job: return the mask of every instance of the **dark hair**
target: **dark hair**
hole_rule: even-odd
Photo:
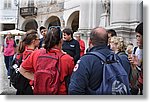
[[[53,47],[56,45],[58,45],[62,38],[62,33],[60,27],[56,26],[53,26],[49,28],[47,35],[46,35],[44,48],[45,48],[47,52]]]
[[[38,29],[40,29],[40,33],[42,29],[47,29],[43,26],[42,26]]]
[[[143,22],[141,23],[136,27],[135,32],[140,33],[142,36],[143,34]]]
[[[111,33],[111,37],[116,36],[117,36],[116,31],[114,29],[110,29],[106,31],[108,32],[106,33]]]
[[[102,32],[98,31],[99,27],[97,27],[93,29],[90,34],[90,39],[93,45],[97,46],[105,44],[109,43],[108,42],[108,34],[104,34],[104,32]]]
[[[72,29],[68,28],[66,28],[61,32],[68,34],[66,35],[71,35],[72,39],[73,37],[73,33]]]
[[[27,31],[27,32],[22,39],[22,41],[20,41],[18,49],[18,53],[23,53],[25,51],[25,47],[26,45],[30,45],[34,39],[36,39],[38,36],[37,31],[33,30],[31,30]]]

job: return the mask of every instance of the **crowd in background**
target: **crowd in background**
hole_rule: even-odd
[[[39,30],[42,36],[41,40],[37,31],[33,30],[28,31],[22,38],[17,45],[10,32],[5,37],[3,48],[4,57],[4,61],[6,66],[8,79],[10,79],[10,66],[13,59],[14,55],[19,53],[23,55],[22,63],[19,69],[19,71],[23,76],[29,80],[28,88],[24,90],[17,90],[17,94],[38,94],[39,87],[43,87],[41,86],[35,87],[37,83],[34,82],[37,69],[41,67],[46,67],[47,63],[52,63],[47,60],[38,57],[41,56],[48,56],[45,54],[49,54],[53,56],[58,55],[60,70],[60,75],[59,79],[61,84],[60,84],[58,89],[54,91],[54,94],[89,94],[86,90],[89,85],[92,89],[96,89],[101,83],[101,75],[103,74],[101,69],[102,65],[96,57],[90,56],[85,56],[86,53],[93,51],[98,51],[101,49],[107,49],[102,53],[109,54],[109,51],[112,51],[119,56],[121,63],[129,78],[131,94],[143,94],[143,23],[140,23],[135,29],[136,34],[137,46],[135,46],[131,43],[126,44],[123,37],[118,36],[114,29],[105,30],[105,28],[99,27],[95,28],[91,31],[90,36],[89,45],[87,49],[85,49],[85,44],[81,37],[80,33],[73,35],[73,31],[69,28],[62,29],[58,26],[52,26],[48,28],[41,26]],[[70,76],[71,79],[68,84],[64,81],[67,76]]]

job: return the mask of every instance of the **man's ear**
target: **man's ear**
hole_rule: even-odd
[[[89,39],[89,47],[92,48],[93,46],[91,39]]]
[[[93,43],[92,42],[90,38],[89,41],[89,45]]]

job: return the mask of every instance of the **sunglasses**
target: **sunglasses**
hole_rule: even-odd
[[[49,32],[50,31],[54,29],[57,29],[58,30],[60,39],[62,39],[62,35],[61,28],[60,26],[50,26],[49,28]]]

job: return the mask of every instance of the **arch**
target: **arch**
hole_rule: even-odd
[[[72,13],[69,17],[67,21],[67,27],[68,27],[72,28],[73,32],[76,32],[78,30],[79,26],[79,11],[76,11]]]
[[[45,26],[48,28],[51,26],[61,26],[61,23],[59,17],[55,16],[52,16],[48,18],[45,22]]]
[[[28,19],[30,20],[26,20],[22,25],[22,29],[25,31],[27,31],[31,29],[37,30],[38,26],[38,25],[37,21],[33,19]]]

